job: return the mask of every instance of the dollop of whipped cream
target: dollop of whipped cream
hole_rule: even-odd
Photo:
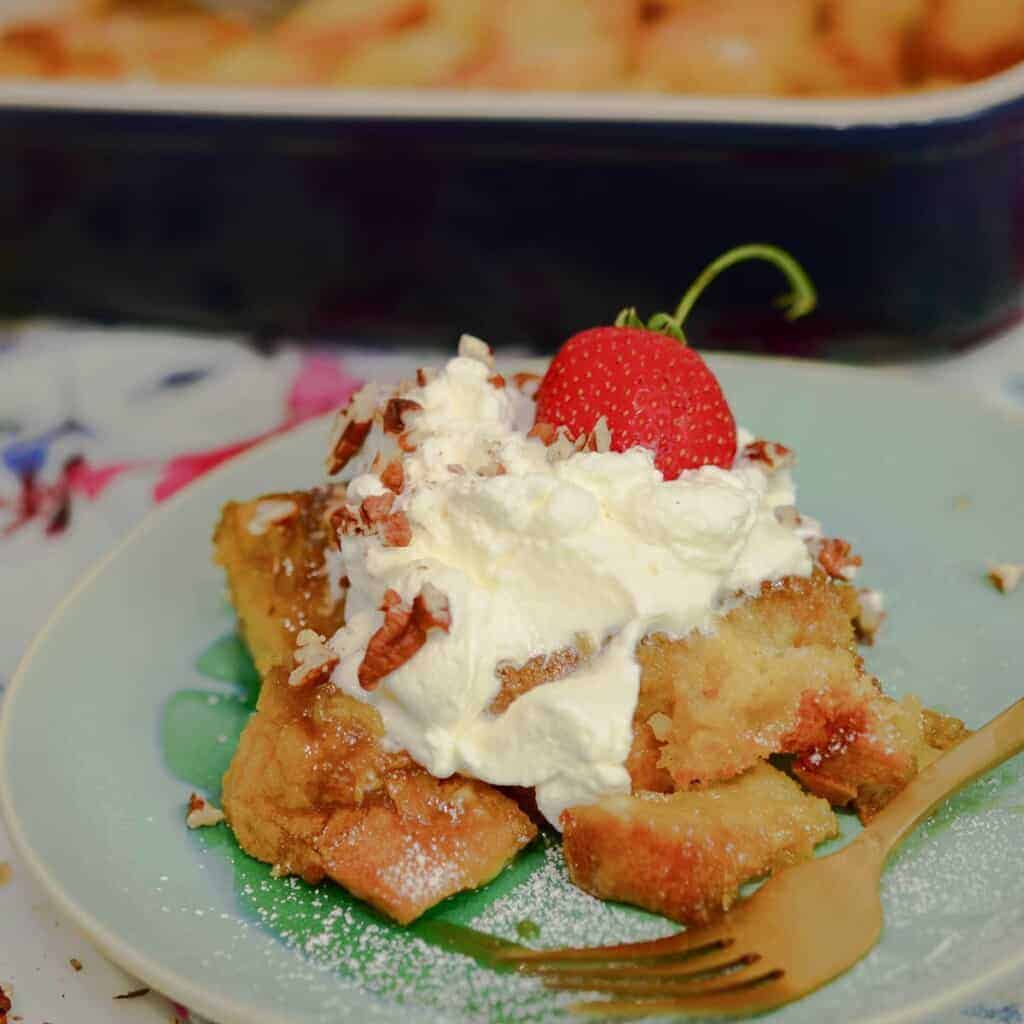
[[[714,628],[716,615],[764,581],[811,573],[811,559],[803,540],[777,518],[775,509],[795,504],[790,472],[740,458],[731,470],[707,466],[665,482],[648,450],[555,452],[528,434],[535,413],[532,398],[495,379],[487,347],[464,337],[459,354],[438,375],[402,390],[399,397],[417,403],[404,414],[402,447],[376,422],[344,472],[349,506],[388,492],[380,477],[380,465],[399,458],[404,483],[391,508],[408,520],[407,544],[388,547],[376,533],[344,535],[334,571],[349,578],[345,626],[328,642],[340,659],[331,680],[346,693],[379,708],[390,747],[404,750],[438,778],[459,772],[498,785],[534,787],[540,812],[557,827],[563,809],[631,789],[626,765],[641,674],[634,651],[645,635],[660,632],[676,637]],[[451,625],[430,631],[420,649],[368,690],[358,675],[371,638],[383,625],[385,595],[392,590],[409,606],[428,584],[447,597]],[[488,710],[502,686],[497,670],[572,648],[583,653],[574,672],[521,694],[501,714]]]

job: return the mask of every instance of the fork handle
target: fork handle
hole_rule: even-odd
[[[861,835],[875,846],[884,860],[898,845],[938,804],[986,772],[1024,749],[1024,697],[952,749],[942,755],[911,781],[870,823]]]

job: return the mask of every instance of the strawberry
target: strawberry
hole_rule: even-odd
[[[572,438],[591,432],[600,416],[605,417],[611,432],[611,448],[620,452],[639,445],[655,452],[655,463],[666,479],[675,479],[682,471],[706,465],[731,466],[736,452],[736,430],[734,420],[719,384],[700,356],[677,340],[651,330],[628,327],[596,327],[577,334],[564,344],[544,377],[537,394],[536,421],[565,427]]]
[[[769,245],[746,245],[729,251],[709,265],[686,293],[674,314],[655,313],[645,325],[632,308],[621,311],[613,326],[590,328],[570,338],[556,354],[536,394],[536,423],[565,428],[572,440],[590,433],[603,416],[611,432],[611,450],[622,451],[638,445],[654,451],[656,465],[666,480],[676,479],[682,471],[708,465],[730,468],[736,453],[736,425],[721,388],[702,358],[686,344],[682,324],[702,290],[725,268],[749,258],[767,259],[784,272],[794,291],[779,301],[791,319],[810,311],[816,302],[814,290],[802,269],[787,253]]]

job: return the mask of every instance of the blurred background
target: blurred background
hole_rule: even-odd
[[[820,309],[800,324],[786,324],[770,306],[779,281],[765,265],[739,268],[712,288],[693,316],[694,338],[703,346],[873,361],[961,348],[1012,322],[1018,316],[1022,245],[1021,172],[1024,77],[1013,67],[1024,52],[1024,6],[1017,0],[430,0],[255,0],[218,0],[217,9],[183,0],[5,0],[0,7],[0,318],[57,317],[109,324],[146,324],[243,333],[264,347],[280,338],[357,340],[372,346],[444,347],[466,329],[499,343],[549,352],[578,328],[609,320],[623,304],[649,312],[671,306],[707,260],[738,242],[767,241],[789,248],[807,266],[820,290]]]

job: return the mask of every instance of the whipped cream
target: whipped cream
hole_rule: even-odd
[[[742,593],[755,593],[763,581],[812,572],[804,540],[780,522],[775,511],[795,503],[790,472],[740,458],[730,471],[708,466],[665,482],[649,451],[557,453],[527,433],[534,419],[534,402],[512,386],[495,386],[486,345],[466,338],[440,374],[399,393],[422,407],[404,415],[405,449],[376,422],[344,473],[349,507],[388,492],[379,476],[381,464],[400,458],[405,483],[392,508],[406,517],[411,538],[405,546],[386,546],[376,533],[345,535],[332,571],[349,578],[345,626],[328,641],[340,660],[331,679],[342,691],[379,708],[390,747],[405,750],[436,777],[462,773],[494,784],[535,787],[539,809],[556,827],[565,808],[631,789],[627,768],[640,673],[634,650],[644,636],[659,631],[675,637],[713,628],[716,616]],[[357,678],[370,639],[385,621],[381,606],[389,589],[410,604],[428,583],[448,598],[450,628],[430,630],[422,648],[368,691]],[[502,687],[497,670],[570,648],[590,653],[571,674],[523,693],[498,715],[488,709]]]

